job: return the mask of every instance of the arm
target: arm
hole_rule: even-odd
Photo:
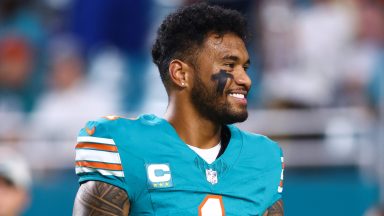
[[[264,216],[283,216],[284,214],[283,203],[282,199],[280,199],[274,203],[271,207],[269,207],[263,215]]]
[[[73,212],[73,216],[89,215],[118,216],[127,216],[130,208],[130,204],[127,193],[124,190],[109,184],[97,181],[89,181],[81,185],[76,196],[74,206]]]

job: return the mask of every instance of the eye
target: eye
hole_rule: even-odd
[[[232,70],[235,66],[235,64],[234,63],[228,63],[224,64],[225,66],[231,68]]]
[[[249,68],[250,66],[250,64],[251,63],[247,62],[243,64],[243,68],[246,72]]]

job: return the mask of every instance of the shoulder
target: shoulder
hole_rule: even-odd
[[[266,168],[271,166],[275,167],[280,167],[283,160],[283,153],[281,148],[278,143],[264,135],[254,133],[242,130],[236,127],[232,126],[232,127],[236,128],[231,130],[237,130],[241,137],[243,151],[243,155],[247,155],[251,158],[258,161],[259,165],[264,164]]]
[[[149,125],[157,119],[157,117],[153,115],[149,115],[145,114],[146,115],[141,115],[137,117],[131,118],[127,118],[115,115],[105,116],[95,120],[88,121],[83,128],[79,131],[79,137],[84,136],[89,136],[103,138],[113,139],[114,134],[118,134],[119,132],[142,131],[145,126]]]
[[[151,130],[154,131],[158,129],[157,125],[163,120],[152,115],[142,115],[137,118],[126,118],[114,116],[108,116],[92,121],[87,122],[85,126],[81,129],[77,138],[77,143],[75,148],[76,156],[76,174],[80,177],[78,182],[83,183],[87,181],[99,181],[114,185],[120,188],[124,188],[130,194],[135,194],[137,188],[130,187],[133,185],[127,183],[131,179],[124,177],[127,175],[131,176],[133,172],[131,167],[141,167],[143,160],[133,157],[131,153],[140,154],[148,150],[143,139],[154,136]]]
[[[123,138],[121,131],[124,130],[128,130],[136,124],[139,118],[129,119],[117,116],[106,116],[93,121],[88,121],[85,126],[81,129],[77,138],[77,143],[75,148],[76,156],[76,174],[80,176],[80,182],[83,182],[91,180],[96,181],[102,181],[119,187],[124,189],[124,183],[123,179],[125,175],[122,158],[122,154],[124,154],[118,140]]]
[[[278,143],[275,141],[264,135],[263,135],[242,130],[237,128],[237,129],[242,136],[243,142],[245,146],[245,147],[254,148],[254,149],[266,151],[271,152],[276,152],[280,153],[281,149]]]

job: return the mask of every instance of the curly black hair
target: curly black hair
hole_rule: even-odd
[[[196,55],[198,50],[203,44],[209,33],[215,33],[221,35],[228,33],[233,33],[235,34],[245,41],[247,34],[246,20],[238,11],[223,8],[218,6],[211,6],[205,3],[200,3],[181,8],[175,12],[167,16],[157,31],[157,37],[152,49],[152,55],[153,61],[158,67],[161,78],[166,88],[168,87],[170,80],[168,71],[169,63],[176,58],[193,64],[193,59]]]

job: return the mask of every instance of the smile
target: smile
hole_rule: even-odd
[[[230,93],[229,96],[234,97],[240,99],[244,99],[245,97],[245,95],[240,93]]]

